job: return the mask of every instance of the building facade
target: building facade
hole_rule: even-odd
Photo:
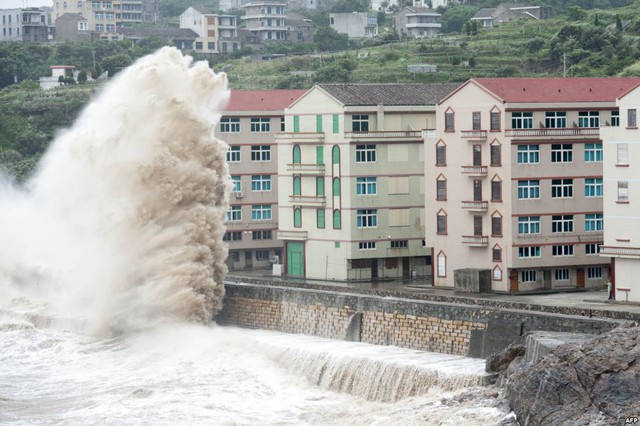
[[[189,29],[197,33],[198,37],[195,41],[194,50],[199,53],[214,54],[232,52],[241,49],[241,43],[238,36],[237,19],[235,15],[225,15],[215,14],[201,7],[192,6],[185,10],[180,16],[180,28],[185,29]]]
[[[377,17],[376,13],[362,12],[355,12],[351,13],[329,13],[330,27],[339,33],[345,34],[350,38],[369,38],[377,36],[378,32]]]
[[[259,45],[270,42],[280,42],[288,40],[288,31],[286,23],[286,3],[282,2],[256,2],[244,4],[243,8],[245,11],[245,16],[240,17],[246,24],[247,43],[255,45]]]
[[[273,263],[281,263],[283,242],[277,240],[278,218],[278,151],[275,145],[275,135],[284,129],[284,110],[305,92],[302,90],[232,90],[230,100],[224,111],[219,125],[216,131],[216,137],[226,142],[229,146],[227,160],[233,185],[227,216],[225,240],[229,246],[229,255],[227,263],[230,270],[267,268]]]
[[[17,8],[15,9],[0,9],[0,41],[23,41],[44,42],[49,41],[50,28],[49,19],[49,15],[46,10],[39,8]]]
[[[417,7],[406,7],[394,17],[394,22],[396,31],[400,37],[410,37],[415,38],[434,37],[440,33],[441,24],[438,22],[441,15],[432,9]]]
[[[638,78],[492,79],[471,79],[438,104],[436,131],[425,132],[426,154],[426,243],[433,248],[435,286],[453,287],[466,268],[490,272],[492,291],[515,291],[591,287],[603,285],[609,275],[609,260],[598,255],[603,240],[603,170],[600,125],[606,123],[617,125],[619,118],[615,97],[639,82]]]
[[[601,136],[603,141],[604,185],[604,245],[601,249],[601,255],[611,257],[612,280],[615,290],[616,299],[640,302],[640,230],[640,213],[635,210],[640,199],[636,196],[640,193],[640,164],[635,162],[640,160],[640,133],[637,113],[640,106],[640,87],[636,86],[633,90],[622,94],[617,103],[619,110],[619,126],[609,126],[601,128]]]
[[[285,242],[284,271],[287,275],[330,280],[368,280],[382,278],[404,278],[429,275],[430,251],[423,244],[424,183],[422,129],[434,126],[435,103],[458,84],[323,84],[315,86],[285,111],[286,132],[277,134],[279,187],[278,209],[279,219],[278,238]]]

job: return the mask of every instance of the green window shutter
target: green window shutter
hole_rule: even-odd
[[[316,149],[317,164],[322,165],[320,164],[324,164],[324,160],[323,158],[324,154],[323,146],[317,146]]]
[[[302,226],[301,221],[302,221],[301,214],[301,209],[299,208],[294,208],[294,227],[300,227]]]
[[[325,228],[325,210],[323,209],[317,209],[317,228],[321,228],[319,229]]]
[[[337,177],[333,179],[333,196],[340,196],[340,178],[337,178]]]
[[[323,132],[323,123],[322,121],[323,119],[322,115],[316,115],[316,132],[320,132],[319,133]]]
[[[333,228],[336,229],[341,229],[341,214],[340,210],[335,209],[333,213]]]
[[[332,149],[332,163],[335,164],[339,164],[340,162],[340,148],[336,145],[334,145]]]
[[[300,164],[301,162],[301,150],[299,145],[294,145],[293,148],[293,163],[296,164]]]
[[[294,176],[293,183],[293,195],[301,195],[301,180],[300,176]]]
[[[300,131],[300,123],[299,116],[293,116],[293,129],[294,133],[299,133]]]
[[[316,192],[317,196],[323,196],[325,195],[324,186],[324,177],[317,177],[316,180]]]
[[[339,116],[336,114],[334,114],[333,117],[333,133],[335,134],[339,133]]]

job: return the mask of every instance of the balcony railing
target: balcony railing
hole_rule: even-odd
[[[321,164],[305,163],[307,164],[299,163],[291,163],[287,165],[287,170],[296,174],[324,174],[325,170],[325,164]]]
[[[462,201],[462,208],[470,211],[479,212],[486,212],[488,209],[488,201]]]
[[[612,256],[635,257],[640,257],[640,248],[632,247],[621,247],[605,246],[601,246],[599,254],[603,256]]]
[[[277,239],[282,240],[292,240],[303,241],[307,240],[308,235],[306,231],[283,230],[277,230]]]
[[[462,166],[462,173],[471,176],[487,176],[488,170],[487,166]]]
[[[322,196],[315,196],[293,195],[289,195],[289,199],[291,203],[296,205],[319,206],[324,206],[326,203],[326,197]]]
[[[422,131],[409,130],[407,131],[374,131],[352,132],[345,132],[345,138],[356,141],[365,140],[374,140],[397,141],[399,142],[411,140],[422,140]]]
[[[324,133],[318,132],[287,132],[285,133],[276,133],[275,137],[277,141],[278,140],[283,140],[295,142],[306,143],[324,143]]]
[[[474,140],[476,141],[481,140],[486,141],[488,132],[485,130],[465,130],[461,131],[461,137],[464,139]]]
[[[508,137],[517,138],[542,137],[599,137],[599,128],[538,128],[536,129],[506,129],[504,134]]]
[[[489,241],[489,237],[487,236],[462,236],[462,242],[467,245],[479,247],[484,247],[488,246]]]

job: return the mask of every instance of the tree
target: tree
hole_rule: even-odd
[[[105,58],[101,61],[101,66],[103,70],[108,71],[109,78],[113,76],[118,72],[132,63],[132,59],[129,55],[125,54],[116,54],[118,55],[109,56]]]
[[[587,15],[586,11],[583,8],[579,6],[572,6],[567,9],[567,19],[572,22],[577,22],[583,20]]]
[[[460,33],[465,22],[467,22],[470,18],[474,16],[478,9],[476,7],[457,4],[446,9],[440,19],[442,26],[442,32],[447,33]]]
[[[621,32],[623,31],[623,26],[622,21],[619,15],[616,14],[616,31]]]
[[[348,46],[348,36],[345,34],[340,34],[332,28],[328,27],[322,27],[317,29],[314,37],[314,41],[320,51],[333,51],[346,49]]]
[[[334,3],[331,9],[331,13],[342,13],[363,12],[367,12],[370,8],[371,5],[370,0],[339,0]]]
[[[87,79],[87,72],[83,70],[79,72],[78,77],[78,83],[82,84],[86,83]]]

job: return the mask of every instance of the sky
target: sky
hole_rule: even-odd
[[[14,8],[25,7],[52,6],[52,0],[0,0],[0,9],[5,9]]]

